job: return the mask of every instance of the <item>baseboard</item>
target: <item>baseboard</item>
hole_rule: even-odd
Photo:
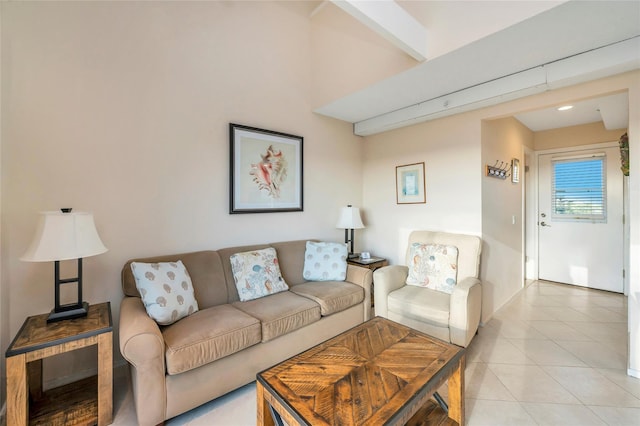
[[[634,369],[628,368],[627,370],[627,374],[630,376],[640,379],[640,371]]]

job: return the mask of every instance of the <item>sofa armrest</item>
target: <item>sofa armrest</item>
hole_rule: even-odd
[[[366,321],[371,318],[371,290],[373,278],[373,272],[367,268],[349,264],[347,266],[347,272],[346,281],[363,287],[365,293],[365,297],[363,301],[364,305],[364,316],[363,320]]]
[[[451,342],[460,346],[466,347],[470,342],[477,330],[480,320],[482,301],[482,289],[480,280],[474,277],[468,277],[456,284],[450,298],[450,318],[449,322]]]
[[[404,286],[408,275],[408,267],[401,265],[392,265],[377,269],[374,273],[374,292],[375,310],[376,316],[388,318],[387,299],[389,293]]]
[[[120,349],[123,356],[130,364],[132,381],[135,391],[133,392],[136,411],[139,424],[148,425],[156,425],[165,421],[166,394],[165,373],[165,350],[164,339],[156,322],[148,316],[140,297],[125,297],[120,305],[119,339]]]

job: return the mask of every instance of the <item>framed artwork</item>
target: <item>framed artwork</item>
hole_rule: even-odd
[[[424,162],[418,163],[400,166],[396,166],[396,186],[397,204],[407,204],[426,203],[425,184],[425,165]]]
[[[229,127],[230,135],[230,214],[303,211],[303,137],[230,123]]]

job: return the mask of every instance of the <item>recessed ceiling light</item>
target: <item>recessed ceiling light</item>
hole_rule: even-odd
[[[564,111],[569,110],[573,108],[573,105],[564,105],[566,106],[562,106],[556,109],[559,111]]]

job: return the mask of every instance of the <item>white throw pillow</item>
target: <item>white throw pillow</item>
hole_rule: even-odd
[[[240,301],[247,301],[288,290],[288,286],[282,277],[278,262],[276,250],[273,247],[260,250],[233,254],[230,258],[235,284],[239,295]]]
[[[405,284],[424,287],[451,294],[457,282],[457,267],[458,251],[457,247],[449,245],[413,243],[410,250],[409,273]]]
[[[320,242],[307,241],[306,246],[303,274],[304,279],[310,281],[344,281],[346,277],[348,251],[346,243]]]
[[[169,325],[189,315],[198,311],[198,305],[195,297],[191,279],[186,268],[180,260],[175,262],[150,263],[132,262],[131,267],[136,283],[137,288],[140,294],[148,315],[160,325]]]

